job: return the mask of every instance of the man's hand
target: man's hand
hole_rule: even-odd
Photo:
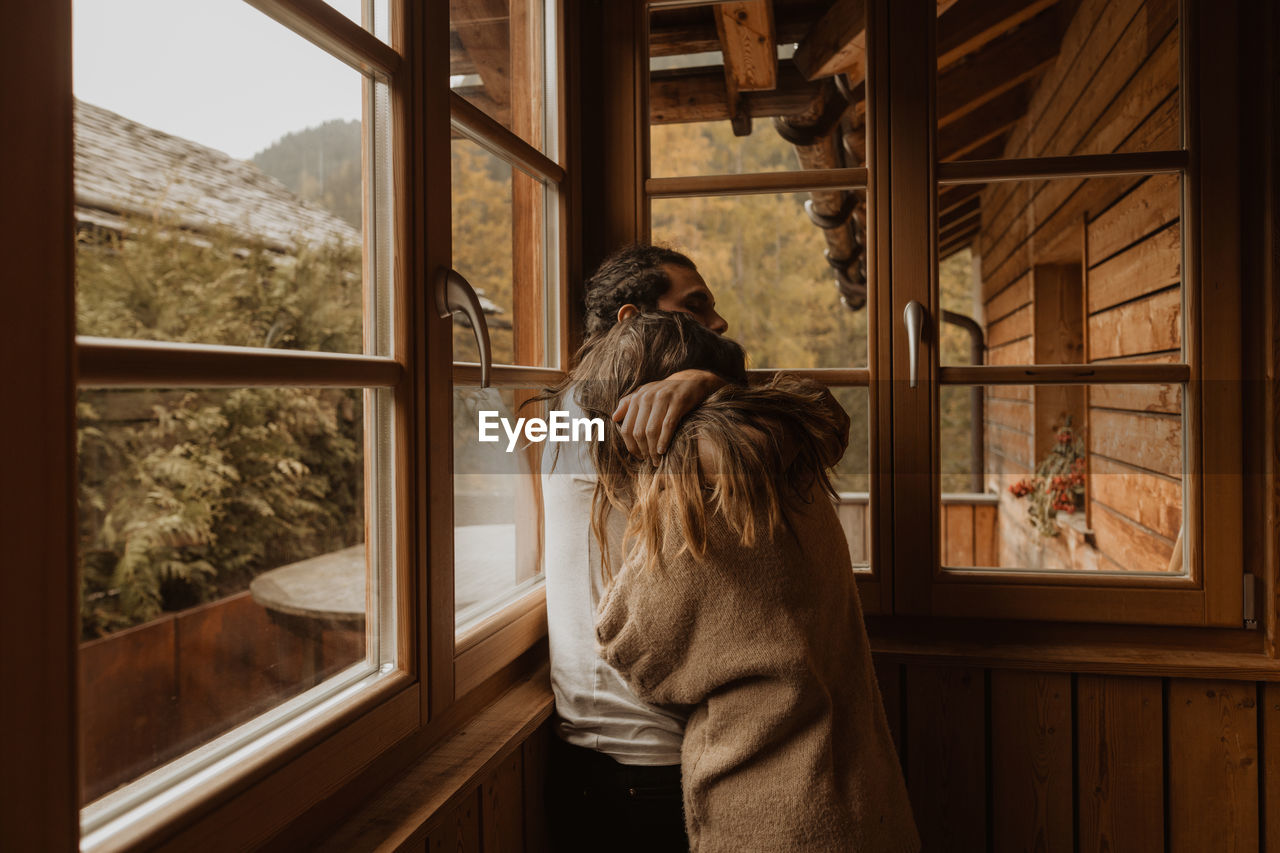
[[[642,459],[655,459],[666,451],[676,429],[683,417],[700,404],[712,393],[728,383],[713,372],[692,369],[675,373],[666,379],[648,383],[620,400],[611,418],[620,424],[620,431],[627,448],[632,455]]]

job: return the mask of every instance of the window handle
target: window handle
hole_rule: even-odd
[[[476,292],[465,278],[454,269],[441,269],[436,280],[435,295],[436,307],[440,317],[445,319],[450,318],[455,312],[461,312],[466,316],[475,335],[480,353],[481,367],[481,387],[490,387],[490,375],[492,359],[490,338],[482,307]]]
[[[909,372],[909,388],[916,388],[918,384],[919,350],[920,341],[925,319],[925,308],[920,302],[912,300],[905,306],[903,317],[907,332],[908,338]]]

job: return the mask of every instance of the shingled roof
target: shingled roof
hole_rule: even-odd
[[[77,221],[122,231],[128,216],[164,214],[182,227],[197,232],[223,228],[282,252],[291,252],[299,241],[311,244],[338,242],[359,246],[361,233],[330,212],[297,196],[290,189],[252,164],[191,141],[146,126],[105,109],[77,100],[75,106],[75,196]]]

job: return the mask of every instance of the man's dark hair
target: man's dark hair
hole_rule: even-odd
[[[670,278],[662,266],[672,264],[696,271],[695,263],[683,254],[665,247],[643,244],[634,244],[616,251],[602,262],[593,275],[587,280],[585,289],[586,331],[588,336],[607,331],[616,324],[619,308],[629,303],[644,311],[656,309],[658,300],[671,285]]]

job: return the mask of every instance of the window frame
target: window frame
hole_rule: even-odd
[[[895,483],[896,613],[921,615],[1132,624],[1243,627],[1243,484],[1240,441],[1205,442],[1203,436],[1241,434],[1240,382],[1219,380],[1240,377],[1240,356],[1230,343],[1240,339],[1240,261],[1236,242],[1239,190],[1232,164],[1239,118],[1232,64],[1201,59],[1231,55],[1237,12],[1230,3],[1203,17],[1197,0],[1180,3],[1182,149],[1169,151],[938,163],[933,112],[933,74],[920,78],[933,55],[932,6],[917,2],[891,5],[889,32],[928,31],[930,39],[900,39],[888,46],[893,102],[928,105],[928,110],[894,112],[891,131],[919,162],[928,162],[928,171],[909,167],[896,173],[891,229],[897,233],[930,233],[930,251],[920,252],[920,240],[900,240],[892,262],[895,318],[911,298],[925,304],[932,330],[921,346],[921,361],[928,368],[929,399],[895,398],[897,428],[896,469],[913,472],[907,483]],[[1016,571],[944,570],[939,559],[940,494],[936,472],[926,483],[910,466],[913,459],[927,458],[938,469],[940,433],[934,428],[940,388],[995,378],[1020,384],[1120,382],[1127,377],[1160,382],[1184,382],[1185,517],[1188,525],[1189,573],[1180,577],[1067,575]],[[1169,173],[1183,175],[1183,229],[1186,247],[1183,293],[1186,365],[1092,366],[1089,377],[1072,376],[1075,368],[1036,367],[1034,377],[1025,368],[940,367],[937,340],[936,198],[939,185],[997,180]],[[905,377],[906,341],[900,325],[895,328],[894,386],[901,390]],[[926,531],[907,520],[918,517],[925,499],[932,519]],[[1210,100],[1198,97],[1202,88],[1216,93]],[[928,269],[920,269],[919,256],[930,258]],[[1212,389],[1213,403],[1201,398]]]
[[[574,260],[570,238],[574,181],[572,172],[574,127],[568,105],[566,25],[565,0],[542,0],[545,100],[539,145],[532,144],[450,89],[445,77],[443,97],[448,101],[450,127],[512,167],[512,181],[541,181],[542,263],[524,265],[532,274],[523,289],[517,275],[521,264],[513,265],[514,320],[525,341],[532,340],[546,366],[494,362],[489,368],[492,388],[525,389],[554,385],[564,377],[572,353],[569,281]],[[451,438],[434,446],[429,492],[437,507],[432,516],[431,565],[449,567],[447,582],[433,575],[434,600],[428,626],[438,650],[448,647],[453,655],[447,662],[440,651],[431,693],[437,702],[448,703],[465,696],[546,636],[545,590],[542,582],[492,611],[460,634],[456,629],[454,589],[453,464]],[[431,318],[434,333],[447,344],[439,357],[427,360],[432,380],[448,392],[438,416],[451,410],[453,388],[480,386],[482,365],[452,359],[452,320]],[[440,193],[431,200],[450,218],[451,193]],[[452,436],[452,419],[447,417],[439,428],[443,436]],[[449,231],[449,248],[443,268],[452,269],[452,235]],[[551,144],[546,154],[539,146],[550,138]],[[541,307],[537,314],[518,308]],[[531,357],[516,353],[517,363]],[[513,185],[513,212],[518,199]],[[521,227],[513,215],[513,229]]]
[[[390,0],[389,45],[320,0],[244,0],[366,76],[376,74],[388,85],[393,169],[393,351],[386,357],[74,338],[74,219],[71,0],[25,5],[4,34],[6,71],[24,82],[14,103],[29,120],[6,140],[6,177],[21,196],[5,195],[6,240],[22,279],[48,283],[15,295],[2,319],[9,363],[37,363],[42,367],[17,378],[11,388],[31,400],[31,416],[6,424],[6,438],[42,451],[24,455],[7,480],[5,531],[23,544],[10,553],[43,571],[3,572],[5,593],[33,604],[0,627],[7,649],[29,647],[33,638],[40,640],[40,654],[4,656],[5,674],[29,686],[26,702],[3,704],[3,722],[26,737],[9,738],[3,772],[5,837],[28,849],[73,849],[80,835],[76,685],[79,609],[75,577],[76,485],[74,404],[78,382],[115,386],[186,382],[208,385],[352,385],[391,388],[394,401],[396,552],[395,584],[401,604],[394,622],[383,626],[398,642],[398,667],[358,694],[315,709],[302,725],[273,733],[247,749],[246,759],[179,801],[153,810],[91,846],[95,851],[150,846],[177,850],[211,842],[240,849],[262,844],[373,767],[399,767],[459,725],[518,668],[521,655],[545,633],[545,612],[537,599],[488,621],[486,641],[518,635],[532,640],[473,645],[470,660],[457,659],[465,692],[455,689],[455,640],[452,630],[452,563],[438,559],[436,528],[443,513],[429,488],[442,460],[428,450],[449,435],[450,321],[431,321],[429,281],[449,260],[448,191],[442,209],[438,189],[449,185],[448,5]],[[558,257],[561,282],[574,260],[570,241],[561,239]],[[565,81],[564,39],[556,34],[557,80]],[[565,192],[558,209],[562,235],[568,230],[570,193]],[[549,0],[563,28],[565,0]],[[432,620],[444,600],[450,601],[449,619]],[[571,182],[559,163],[553,164],[566,190]],[[557,322],[567,327],[567,302],[562,301]],[[568,120],[562,117],[561,139],[567,141]]]
[[[364,92],[363,143],[366,180],[379,181],[365,191],[365,345],[387,355],[287,352],[241,347],[78,338],[74,347],[77,386],[105,388],[176,386],[339,386],[372,389],[383,389],[391,395],[392,490],[392,564],[386,577],[399,603],[395,610],[379,606],[378,631],[395,643],[397,664],[391,669],[379,668],[333,695],[305,705],[301,714],[274,725],[230,753],[234,770],[221,761],[190,776],[199,794],[180,798],[151,797],[104,821],[82,839],[82,849],[95,850],[150,843],[176,831],[179,837],[208,834],[210,827],[194,818],[218,802],[238,802],[234,794],[277,768],[317,762],[349,773],[412,732],[420,718],[422,673],[410,638],[416,633],[409,509],[415,492],[410,464],[413,432],[412,295],[414,291],[404,261],[411,248],[407,184],[381,180],[373,170],[377,157],[370,143],[370,122],[377,122],[376,83],[387,86],[386,121],[392,139],[375,143],[392,151],[390,169],[406,166],[407,109],[413,84],[403,47],[403,10],[392,4],[393,45],[387,45],[357,23],[318,0],[246,0],[252,6],[362,75]],[[319,796],[318,782],[300,780],[283,802]],[[343,751],[308,748],[353,734],[360,737]],[[367,495],[367,530],[386,527],[376,516],[377,498]],[[389,227],[394,256],[380,256],[381,229]],[[262,841],[272,825],[237,826],[233,833],[257,833]],[[389,299],[380,299],[369,285],[390,287]],[[390,311],[390,317],[374,317],[375,301]],[[389,185],[392,199],[369,199]],[[366,411],[366,426],[379,416]],[[377,546],[384,555],[390,551],[383,542]]]
[[[1237,4],[1205,14],[1200,0],[1180,2],[1182,148],[1171,151],[998,160],[938,162],[934,111],[936,2],[874,0],[867,4],[867,168],[859,175],[784,173],[658,178],[648,176],[648,74],[642,72],[635,121],[642,209],[635,225],[639,234],[649,235],[648,201],[653,198],[865,186],[868,194],[868,376],[851,382],[848,370],[798,371],[832,385],[869,384],[871,391],[872,566],[857,580],[867,614],[1143,625],[1244,628],[1243,473],[1241,440],[1242,410],[1240,352],[1231,346],[1242,330],[1239,234],[1239,181],[1234,169],[1239,111],[1233,64],[1200,59],[1233,55]],[[1089,383],[1135,381],[1185,383],[1184,405],[1189,573],[1184,577],[1070,576],[1003,570],[946,571],[941,559],[940,431],[936,423],[941,386],[995,380],[1033,385],[1051,380],[1084,384],[1071,368],[1012,369],[939,365],[937,192],[941,185],[1001,180],[1168,173],[1183,175],[1185,365],[1092,366]],[[927,327],[920,349],[920,391],[907,390],[907,343],[901,313],[911,299],[926,306]],[[648,0],[637,19],[639,63],[647,61],[649,11],[692,3],[681,0]],[[1226,441],[1205,441],[1202,436],[1227,436]],[[1202,103],[1201,89],[1216,93]]]

